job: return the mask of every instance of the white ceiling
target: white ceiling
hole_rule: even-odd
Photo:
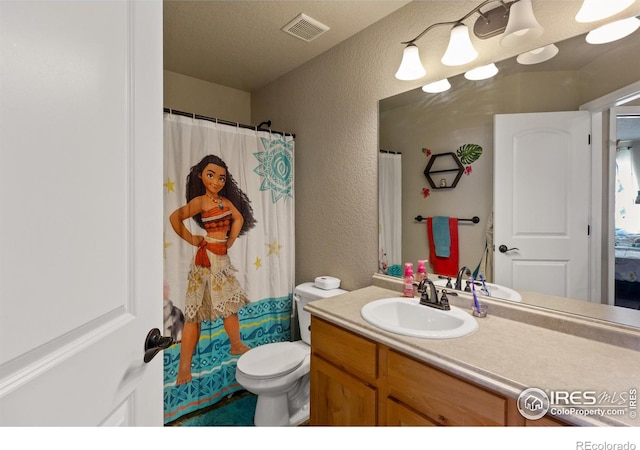
[[[225,86],[251,92],[262,87],[317,56],[407,4],[409,0],[304,1],[228,0],[164,0],[164,69]],[[301,13],[305,14],[331,28],[310,42],[296,38],[280,29]]]

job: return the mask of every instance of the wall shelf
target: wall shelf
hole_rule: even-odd
[[[451,152],[434,154],[429,161],[423,173],[432,189],[451,189],[455,188],[464,171],[464,167],[455,153]],[[443,179],[447,185],[436,184],[431,175],[446,173],[455,173],[455,179],[450,183],[446,183],[447,180]],[[434,167],[434,165],[439,158],[438,166]]]

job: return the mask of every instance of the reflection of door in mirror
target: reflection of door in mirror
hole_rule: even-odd
[[[614,281],[615,285],[615,305],[640,309],[640,107],[620,107],[615,109],[616,115],[616,144],[614,190],[614,206],[613,210],[615,229],[614,247],[615,257]]]
[[[590,163],[591,155],[589,142],[591,119],[588,111],[515,114],[497,114],[494,120],[494,242],[499,251],[494,254],[495,282],[518,290],[543,292],[547,294],[584,300],[589,300],[589,255]],[[504,246],[516,248],[512,251],[501,251]]]

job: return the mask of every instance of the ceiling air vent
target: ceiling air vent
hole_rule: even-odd
[[[329,27],[304,14],[299,14],[299,15],[282,28],[282,30],[302,40],[309,42],[330,29]]]

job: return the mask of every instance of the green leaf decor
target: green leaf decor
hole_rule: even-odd
[[[464,144],[457,149],[456,153],[458,157],[463,164],[470,164],[476,161],[481,155],[483,150],[481,146],[474,144]]]

